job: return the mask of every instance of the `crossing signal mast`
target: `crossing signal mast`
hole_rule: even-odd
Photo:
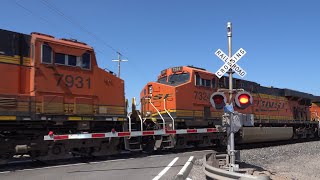
[[[232,26],[231,22],[228,22],[227,25],[228,49],[228,56],[222,50],[218,49],[215,53],[219,58],[226,63],[214,74],[220,79],[225,73],[229,73],[229,89],[222,92],[218,91],[213,93],[210,98],[210,102],[215,109],[219,110],[224,108],[225,113],[222,118],[227,121],[228,127],[227,126],[228,140],[228,154],[230,158],[229,167],[229,171],[234,171],[238,169],[238,165],[235,164],[235,153],[234,146],[235,148],[234,138],[234,134],[239,130],[234,123],[237,112],[234,111],[233,104],[240,109],[245,109],[249,107],[253,103],[253,99],[252,95],[248,92],[241,90],[233,89],[233,81],[232,79],[233,73],[237,73],[239,76],[243,77],[247,74],[240,66],[236,64],[247,52],[241,48],[232,56]],[[228,92],[229,96],[229,100],[228,102],[224,92]],[[236,95],[233,99],[233,96],[236,91]]]

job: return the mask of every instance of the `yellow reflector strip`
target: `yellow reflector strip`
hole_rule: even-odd
[[[94,120],[94,118],[92,117],[74,117],[70,116],[72,117],[68,117],[68,120],[84,120],[85,121],[90,120]]]
[[[81,117],[68,117],[68,120],[81,120]]]
[[[8,120],[16,120],[16,116],[0,116],[0,120],[5,120],[3,121]]]
[[[118,121],[124,121],[126,119],[124,118],[117,118]]]

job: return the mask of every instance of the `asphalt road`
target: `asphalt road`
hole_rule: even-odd
[[[203,157],[204,154],[208,153],[208,150],[204,150],[200,151],[194,151],[178,153],[173,153],[157,155],[134,157],[133,158],[121,159],[120,158],[111,160],[85,163],[68,164],[64,165],[48,166],[37,168],[32,168],[28,169],[24,168],[16,170],[4,171],[0,172],[0,179],[3,180],[101,180],[159,180],[169,180],[174,179],[176,175],[191,156],[199,159]]]

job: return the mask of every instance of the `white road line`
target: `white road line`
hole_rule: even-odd
[[[193,163],[194,156],[190,156],[190,158],[188,160],[182,168],[177,175],[177,179],[186,179],[190,172],[192,167]]]
[[[187,177],[186,180],[192,180],[192,179]]]
[[[167,166],[167,167],[162,170],[157,176],[152,179],[153,180],[158,180],[170,169],[179,158],[180,157],[177,157],[171,161]]]
[[[190,162],[193,160],[194,156],[190,156],[188,160],[179,172],[178,174],[184,174],[185,171],[187,171],[188,166],[191,166],[189,165],[193,162]]]

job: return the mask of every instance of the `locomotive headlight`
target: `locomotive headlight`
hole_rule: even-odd
[[[145,116],[148,117],[149,117],[153,114],[149,111],[147,111]]]
[[[149,85],[148,88],[149,94],[152,94],[153,90],[152,85]]]

